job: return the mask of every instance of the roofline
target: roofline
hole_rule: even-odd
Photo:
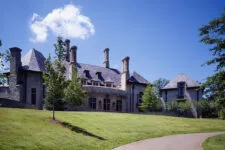
[[[127,83],[135,84],[146,85],[153,85],[150,83],[145,83],[133,82],[127,81]]]
[[[163,88],[159,90],[173,90],[179,88],[177,87],[175,88]],[[200,88],[202,86],[190,86],[192,87],[187,87],[187,89]]]

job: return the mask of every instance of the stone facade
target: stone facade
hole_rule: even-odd
[[[138,112],[137,104],[141,102],[141,97],[143,92],[145,88],[149,82],[136,72],[130,74],[129,67],[129,63],[130,57],[125,57],[122,61],[122,65],[123,67],[122,72],[114,68],[110,68],[109,53],[109,48],[104,49],[104,66],[98,66],[86,64],[78,63],[77,60],[77,46],[70,46],[70,40],[65,40],[66,45],[65,48],[67,52],[66,56],[66,60],[64,64],[66,68],[66,72],[65,76],[67,79],[71,79],[73,73],[73,66],[77,69],[78,75],[81,79],[83,86],[84,90],[86,90],[88,94],[87,100],[84,105],[77,107],[66,106],[66,109],[73,110],[105,111],[132,112]],[[31,49],[21,60],[21,49],[17,48],[10,48],[11,53],[12,57],[10,64],[10,72],[6,73],[9,80],[9,87],[0,88],[0,99],[6,98],[12,100],[20,102],[36,108],[37,109],[42,109],[44,104],[45,91],[45,87],[43,85],[42,72],[45,72],[45,67],[44,63],[45,59],[41,53],[34,49]]]

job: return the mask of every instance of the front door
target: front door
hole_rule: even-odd
[[[104,111],[110,111],[110,99],[104,99]]]

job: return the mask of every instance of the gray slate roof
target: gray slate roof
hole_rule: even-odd
[[[143,84],[150,84],[147,80],[136,72],[134,71],[131,75],[129,79],[130,82],[138,83]]]
[[[22,66],[24,70],[34,71],[41,72],[45,72],[45,65],[44,63],[46,59],[45,58],[40,52],[34,49],[32,49],[27,52],[29,53],[25,53],[27,54],[22,58]]]
[[[120,71],[117,70],[117,69],[101,67],[102,66],[97,66],[88,64],[78,63],[77,66],[79,76],[83,78],[84,79],[97,81],[102,82],[113,82],[115,86],[119,86],[120,84]],[[69,76],[69,62],[64,62],[66,67],[67,72],[66,75],[67,79]],[[89,71],[89,75],[87,77],[85,71],[85,70]],[[102,73],[101,74],[100,78],[97,73],[98,72]]]
[[[177,88],[177,83],[180,82],[186,82],[187,88],[194,87],[200,87],[200,84],[193,80],[189,77],[186,75],[182,73],[180,74],[179,74],[164,87],[163,86],[162,90],[165,89],[172,89]]]

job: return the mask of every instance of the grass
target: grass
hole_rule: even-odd
[[[221,134],[223,135],[212,136],[214,137],[209,137],[203,144],[203,146],[204,150],[225,150],[225,134]]]
[[[118,146],[135,141],[153,137],[184,133],[204,132],[225,131],[225,120],[207,119],[195,119],[174,117],[155,115],[128,114],[124,113],[85,112],[56,112],[56,119],[60,120],[63,124],[53,123],[48,121],[51,117],[51,112],[49,111],[32,110],[24,109],[18,109],[0,108],[0,149],[48,149],[52,150],[61,149],[72,149],[83,150],[88,149],[92,150],[111,149]]]

